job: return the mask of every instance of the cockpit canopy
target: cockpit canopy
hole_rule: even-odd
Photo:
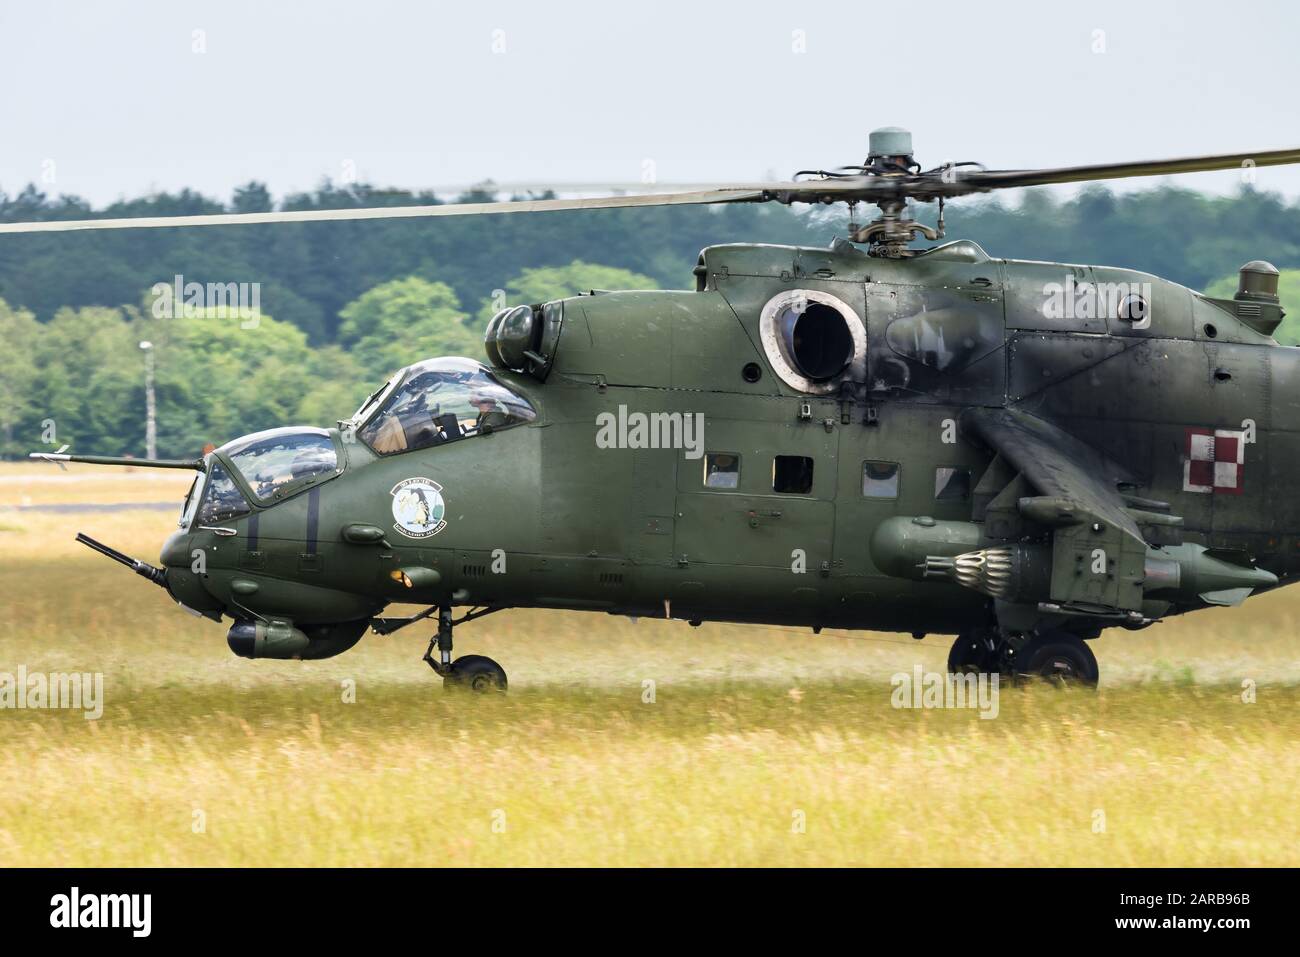
[[[448,442],[536,420],[536,413],[529,401],[496,379],[482,364],[465,358],[437,358],[403,368],[365,402],[352,419],[339,424],[355,434],[380,456],[394,454]],[[250,514],[253,505],[267,507],[339,473],[340,441],[348,438],[323,429],[297,426],[257,432],[231,441],[206,458],[206,470],[199,475],[187,496],[180,524],[183,528],[213,526]]]
[[[328,430],[298,426],[267,430],[238,438],[221,447],[205,459],[206,468],[196,479],[188,494],[179,524],[181,528],[214,526],[248,515],[252,509],[237,480],[242,479],[254,502],[262,506],[271,505],[339,473],[338,447]]]
[[[300,427],[285,427],[255,433],[233,441],[219,449],[237,470],[257,498],[264,503],[284,496],[319,476],[335,472],[339,468],[337,451],[328,431],[316,428]]]
[[[436,358],[412,365],[395,374],[381,391],[371,396],[351,420],[361,440],[379,455],[397,454],[533,421],[537,415],[529,401],[503,385],[480,363],[464,358]]]

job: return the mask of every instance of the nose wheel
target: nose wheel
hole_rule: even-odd
[[[489,613],[498,609],[487,609],[477,613],[471,611],[457,621],[453,621],[451,606],[443,606],[438,609],[438,630],[425,653],[423,660],[443,679],[445,690],[466,691],[477,693],[505,693],[508,683],[506,672],[500,664],[489,657],[478,655],[465,655],[452,660],[453,641],[452,634],[454,625]],[[434,656],[435,648],[438,654]]]
[[[499,663],[488,657],[477,655],[465,655],[452,662],[450,673],[444,675],[444,688],[448,690],[463,691],[478,693],[505,693],[508,684],[506,672]]]

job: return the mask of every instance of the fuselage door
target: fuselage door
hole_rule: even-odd
[[[815,400],[817,420],[786,426],[763,422],[711,421],[704,459],[679,463],[676,535],[676,556],[692,564],[755,566],[790,569],[811,562],[814,568],[831,559],[838,438],[824,428],[821,420],[836,414],[836,405],[826,400]]]

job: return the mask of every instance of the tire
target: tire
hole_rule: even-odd
[[[1015,655],[1015,673],[1018,679],[1043,680],[1057,685],[1095,688],[1099,680],[1099,668],[1094,654],[1082,639],[1064,632],[1049,632],[1032,637]]]
[[[444,678],[444,687],[448,690],[464,691],[482,694],[493,693],[505,693],[508,686],[506,673],[499,663],[488,657],[477,655],[466,655],[455,660],[452,664],[451,674]]]
[[[952,674],[979,673],[998,673],[1001,669],[1001,657],[997,649],[989,649],[987,643],[990,632],[983,630],[974,630],[961,633],[953,643],[948,656],[948,671]]]

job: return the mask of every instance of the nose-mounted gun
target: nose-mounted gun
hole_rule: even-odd
[[[133,570],[139,575],[160,586],[166,588],[166,574],[164,570],[141,560],[134,559],[127,555],[91,538],[83,533],[78,533],[76,541],[109,558]]]

